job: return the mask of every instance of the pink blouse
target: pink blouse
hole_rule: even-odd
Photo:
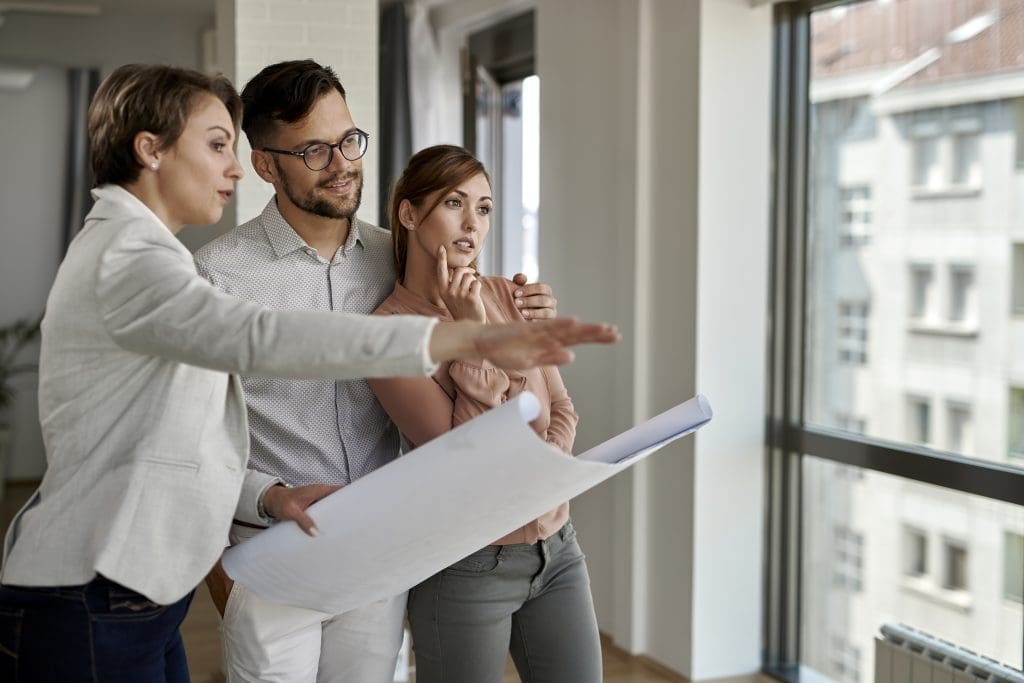
[[[522,371],[501,370],[486,362],[452,361],[441,365],[432,377],[372,379],[370,384],[382,405],[405,437],[414,446],[420,445],[527,390],[535,394],[541,406],[541,414],[530,424],[541,437],[564,452],[571,454],[578,418],[559,373],[555,366]],[[488,322],[510,322],[523,320],[513,300],[514,282],[498,277],[484,277],[482,281],[482,297]],[[569,516],[569,503],[566,502],[496,541],[495,545],[523,543],[530,544],[550,537],[565,524]],[[396,283],[393,293],[376,309],[375,314],[415,314],[436,317],[443,321],[452,321],[450,313]]]

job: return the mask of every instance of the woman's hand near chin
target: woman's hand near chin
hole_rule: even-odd
[[[437,278],[440,294],[454,320],[459,321],[486,322],[486,315],[483,304],[481,292],[482,284],[476,271],[468,267],[449,268],[446,249],[442,246],[438,248],[437,267]]]

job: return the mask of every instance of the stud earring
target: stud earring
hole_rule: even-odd
[[[159,166],[158,162],[154,161],[150,163],[150,168],[155,171],[158,170]]]

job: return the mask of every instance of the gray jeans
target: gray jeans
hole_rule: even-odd
[[[585,560],[570,522],[549,539],[530,545],[486,546],[409,590],[408,614],[413,640],[417,683],[500,683],[510,650],[522,683],[599,683],[602,679],[601,649]]]

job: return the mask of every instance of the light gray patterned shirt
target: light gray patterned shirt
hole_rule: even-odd
[[[390,233],[355,218],[347,240],[328,261],[311,247],[284,221],[273,197],[260,216],[239,226],[200,249],[195,255],[198,272],[227,293],[277,309],[330,310],[369,314],[393,291],[394,277]],[[399,435],[365,381],[302,380],[243,377],[251,444],[249,467],[297,486],[315,483],[347,484],[394,459],[399,453]]]

